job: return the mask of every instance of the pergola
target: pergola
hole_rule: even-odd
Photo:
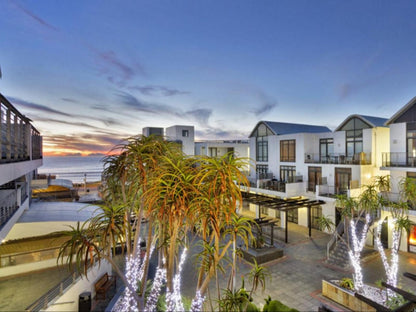
[[[321,200],[313,200],[306,198],[291,198],[285,199],[263,195],[247,192],[243,193],[244,199],[251,203],[256,204],[280,211],[286,212],[292,210],[306,207],[307,209],[308,221],[309,237],[311,237],[312,228],[311,215],[311,207],[319,205],[325,204],[325,202]],[[285,220],[285,243],[288,243],[288,219],[286,215]]]

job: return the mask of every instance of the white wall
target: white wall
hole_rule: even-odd
[[[69,230],[69,225],[75,227],[76,227],[77,222],[73,221],[60,221],[58,222],[32,222],[16,223],[10,231],[8,235],[6,236],[6,240],[11,240],[24,238],[44,235],[49,234],[56,231],[60,231]]]
[[[88,272],[88,280],[86,277],[82,277],[78,278],[76,282],[70,286],[64,291],[63,295],[57,298],[49,304],[47,309],[42,311],[78,311],[79,295],[84,292],[91,292],[91,298],[95,298],[95,293],[94,284],[101,276],[107,272],[110,275],[112,275],[112,270],[111,266],[107,261],[103,260],[100,266],[97,264],[92,268]]]
[[[0,164],[0,185],[1,185],[14,180],[36,169],[42,165],[42,159],[38,159],[36,160],[22,161],[14,163]]]
[[[182,148],[183,152],[187,155],[194,155],[195,151],[194,135],[194,126],[175,125],[175,126],[170,127],[166,128],[166,137],[169,139],[174,140],[178,140],[182,141]],[[183,136],[182,134],[182,130],[187,130],[188,132],[188,136]]]
[[[9,233],[13,230],[14,226],[19,219],[23,212],[29,208],[29,195],[23,203],[22,203],[18,209],[13,215],[1,229],[0,232],[0,243],[4,240],[8,240]]]
[[[400,152],[405,153],[406,151],[406,123],[399,123],[395,124],[391,124],[390,127],[390,152],[394,153],[396,152]]]

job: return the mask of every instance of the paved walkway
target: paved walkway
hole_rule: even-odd
[[[284,257],[275,261],[265,264],[270,274],[264,294],[260,288],[254,296],[254,302],[259,306],[264,304],[264,298],[270,295],[273,299],[277,299],[289,306],[302,311],[317,311],[322,302],[329,304],[328,300],[320,296],[322,279],[338,279],[352,276],[351,272],[346,272],[334,267],[327,266],[325,262],[326,245],[329,239],[329,235],[313,230],[312,239],[308,237],[306,229],[290,223],[289,232],[289,243],[285,244],[279,241],[275,243],[284,249]],[[60,274],[50,274],[57,271],[55,270],[39,272],[9,279],[0,280],[0,311],[21,311],[30,303],[50,288]],[[402,273],[407,271],[416,274],[416,254],[400,253],[400,266],[399,283],[401,288],[416,292],[416,282],[403,277]],[[378,254],[364,260],[364,282],[373,283],[381,279],[385,279],[384,271]],[[195,293],[196,274],[194,268],[195,259],[191,254],[185,263],[182,288],[185,295],[192,297]],[[240,261],[238,272],[238,280],[242,275],[246,276],[244,285],[248,290],[251,286],[247,277],[251,267],[244,261]],[[220,288],[225,288],[229,276],[220,280]],[[216,296],[215,283],[211,283],[211,290],[212,300]],[[106,305],[102,303],[96,308]]]

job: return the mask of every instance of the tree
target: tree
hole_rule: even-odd
[[[162,288],[162,283],[166,283],[167,291],[166,295],[167,307],[171,310],[184,309],[179,294],[181,266],[186,256],[188,234],[192,231],[200,235],[204,248],[199,264],[199,277],[192,309],[201,311],[204,295],[211,279],[222,265],[222,260],[226,259],[230,246],[235,246],[239,237],[246,245],[252,230],[247,219],[237,216],[236,210],[243,197],[238,185],[248,185],[247,179],[240,171],[247,161],[228,154],[219,158],[197,157],[188,157],[183,154],[178,144],[165,141],[159,136],[129,138],[125,143],[115,147],[112,155],[105,158],[104,182],[102,191],[104,203],[99,209],[97,214],[80,228],[66,233],[70,238],[69,243],[62,246],[60,255],[74,252],[79,263],[94,263],[95,259],[106,258],[126,285],[125,299],[126,309],[133,310],[153,309]],[[153,281],[149,297],[146,297],[147,274],[151,253],[156,247],[159,257],[156,277]],[[128,271],[123,274],[111,258],[112,251],[119,244],[125,254]],[[146,239],[146,252],[144,258],[140,257],[140,241]],[[234,253],[231,276],[235,276],[236,258]],[[142,233],[142,219],[147,221],[146,233]],[[225,238],[231,238],[224,244]]]
[[[403,178],[400,183],[400,195],[399,202],[394,202],[387,200],[382,200],[382,205],[383,209],[389,212],[391,216],[393,225],[392,232],[392,242],[390,260],[387,257],[381,241],[381,227],[383,222],[380,220],[375,230],[375,235],[374,235],[377,248],[381,257],[386,273],[387,283],[395,287],[397,286],[398,261],[398,252],[400,248],[400,243],[403,230],[409,233],[411,222],[408,217],[408,213],[409,205],[413,205],[416,201],[416,189],[414,180],[409,178]]]

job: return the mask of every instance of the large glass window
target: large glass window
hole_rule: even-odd
[[[280,166],[280,179],[285,182],[291,182],[289,183],[295,182],[296,168],[295,166]]]
[[[330,158],[330,157],[334,152],[334,142],[333,138],[327,138],[323,139],[320,139],[320,158],[321,162],[329,162]]]
[[[256,151],[257,151],[256,160],[259,161],[268,161],[268,142],[267,137],[258,137],[256,138],[257,142]]]
[[[410,122],[412,123],[407,123],[407,165],[412,166],[416,165],[416,123],[414,122]]]
[[[320,206],[313,206],[309,209],[311,209],[311,228],[318,229],[316,230],[321,230],[320,226],[320,222],[319,222],[322,217],[322,207]]]
[[[352,158],[356,154],[363,152],[363,129],[371,128],[371,126],[366,123],[358,118],[352,118],[339,130],[346,131],[346,156]]]
[[[294,140],[284,140],[280,141],[280,161],[285,162],[295,162],[296,160],[296,141]]]
[[[259,161],[264,161],[264,162],[268,161],[268,135],[272,135],[269,129],[267,128],[265,124],[261,123],[254,132],[253,134],[256,138],[256,160]]]

